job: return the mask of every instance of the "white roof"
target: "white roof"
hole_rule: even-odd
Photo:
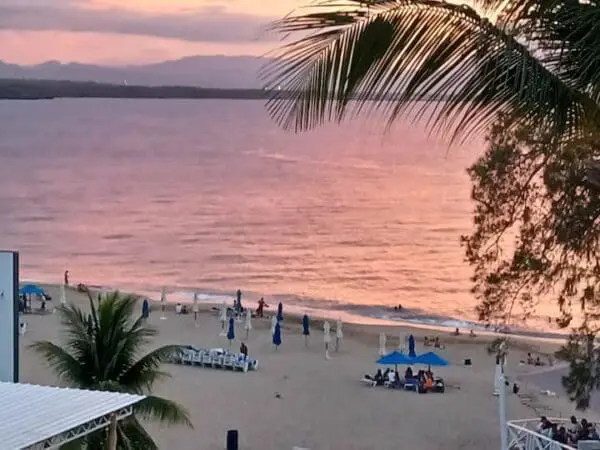
[[[143,396],[121,393],[72,389],[14,383],[0,382],[0,448],[7,450],[19,450],[47,440],[99,418],[131,406],[144,398]]]

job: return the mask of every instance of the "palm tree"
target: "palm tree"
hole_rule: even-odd
[[[145,325],[143,318],[135,316],[136,299],[132,296],[123,296],[118,292],[109,293],[95,303],[88,291],[90,313],[86,314],[79,306],[68,305],[57,308],[66,332],[65,341],[59,344],[43,341],[32,344],[33,349],[43,355],[60,379],[77,388],[123,392],[145,395],[145,399],[135,406],[133,415],[119,423],[117,429],[119,449],[158,449],[157,445],[143,427],[138,418],[156,420],[170,424],[182,424],[192,427],[188,414],[183,408],[174,402],[151,394],[154,383],[169,375],[159,369],[161,364],[175,352],[181,351],[179,346],[166,346],[155,349],[140,357],[140,353],[151,343],[151,338],[157,334],[156,330]],[[107,430],[102,430],[77,443],[79,448],[91,449],[104,449],[107,441]]]
[[[273,117],[284,127],[298,131],[312,128],[328,120],[341,121],[347,114],[380,109],[390,123],[403,114],[411,113],[428,118],[432,129],[450,132],[453,139],[486,130],[499,114],[514,118],[515,126],[526,125],[551,132],[563,140],[595,131],[600,123],[600,6],[597,0],[473,0],[461,4],[439,0],[324,0],[314,4],[301,14],[292,14],[273,24],[273,29],[293,38],[273,53],[262,74],[271,95],[267,107]]]

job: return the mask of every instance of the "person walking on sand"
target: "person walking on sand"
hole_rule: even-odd
[[[262,318],[264,317],[264,308],[267,307],[268,309],[269,305],[266,304],[263,297],[262,296],[258,302],[258,306],[256,312],[256,316]]]
[[[65,286],[69,286],[69,271],[67,270],[65,270],[64,275],[64,282]]]

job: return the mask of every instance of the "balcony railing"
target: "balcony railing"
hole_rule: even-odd
[[[533,419],[512,420],[507,423],[508,447],[506,450],[576,450],[576,448],[569,445],[560,444],[552,439],[537,432],[536,428],[539,423],[539,418]],[[566,419],[556,418],[548,418],[551,422],[563,425],[567,429],[570,424]]]

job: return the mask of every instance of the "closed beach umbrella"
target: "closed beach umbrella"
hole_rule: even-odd
[[[236,310],[238,313],[242,311],[242,302],[241,304],[242,293],[240,289],[238,289],[236,293],[236,300],[237,298],[236,305],[237,306]]]
[[[160,300],[161,304],[161,319],[166,319],[165,314],[167,299],[167,295],[165,289],[163,288],[161,292],[161,296]]]
[[[271,334],[274,334],[276,325],[277,325],[278,321],[277,316],[273,316],[271,319]]]
[[[221,331],[220,336],[224,336],[226,335],[225,328],[225,324],[227,321],[227,307],[225,302],[224,300],[220,308],[219,315],[219,320],[221,323]]]
[[[283,306],[282,302],[279,302],[278,307],[277,316],[277,320],[279,321],[283,321]]]
[[[197,319],[197,315],[199,310],[198,301],[198,296],[197,292],[194,292],[193,297],[193,309],[195,325],[198,326]]]
[[[248,339],[249,333],[252,328],[251,317],[252,319],[252,314],[250,309],[248,308],[246,311],[245,323],[244,327],[246,331],[246,339]]]
[[[409,343],[408,341],[409,351],[408,355],[410,358],[414,358],[416,357],[415,346],[415,340],[413,335],[411,334],[409,337]]]
[[[331,341],[330,329],[330,325],[328,321],[325,321],[323,326],[324,330],[324,340],[326,356],[326,359],[329,359],[329,345]]]
[[[399,336],[398,351],[400,352],[404,352],[405,348],[405,336],[401,334]]]
[[[386,337],[385,333],[381,332],[379,336],[379,355],[382,356],[386,355],[387,354],[386,347]]]
[[[61,305],[65,305],[67,303],[66,294],[66,286],[67,285],[63,284],[61,286],[61,294],[60,301]]]
[[[229,340],[230,346],[231,348],[232,342],[235,338],[234,322],[234,318],[232,316],[229,320],[229,325],[227,333],[227,339]]]
[[[147,319],[149,316],[149,312],[150,308],[149,307],[149,303],[147,299],[144,299],[142,305],[142,317]]]
[[[308,346],[308,337],[310,334],[310,325],[309,318],[307,314],[304,314],[302,320],[303,332],[302,332],[305,338],[305,346]]]
[[[281,329],[280,325],[277,321],[273,334],[273,337],[272,341],[276,349],[280,346],[282,342]]]
[[[336,323],[336,353],[337,351],[338,353],[340,344],[343,339],[342,323],[341,319],[338,319]]]

